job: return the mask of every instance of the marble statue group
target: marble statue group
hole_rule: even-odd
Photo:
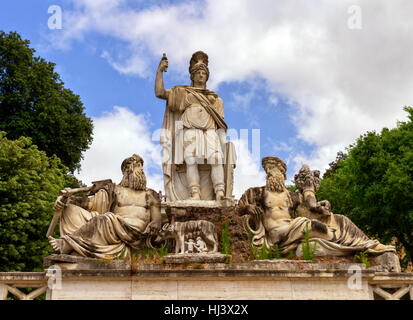
[[[246,233],[251,234],[251,245],[257,247],[278,245],[283,255],[293,252],[299,255],[305,234],[309,234],[310,242],[315,244],[317,256],[344,256],[366,251],[376,255],[387,252],[395,252],[395,248],[371,239],[348,218],[344,215],[333,213],[327,200],[317,201],[316,195],[320,181],[320,172],[303,165],[295,177],[296,192],[289,191],[285,185],[287,166],[283,160],[275,156],[267,156],[262,159],[262,167],[267,175],[266,185],[247,189],[237,203],[232,194],[233,180],[236,158],[233,144],[225,139],[228,127],[224,119],[224,104],[219,95],[205,87],[209,77],[208,56],[203,51],[193,53],[189,63],[190,84],[164,89],[163,73],[168,69],[168,60],[165,55],[159,63],[155,80],[155,96],[166,101],[161,138],[163,150],[162,164],[164,183],[165,201],[153,190],[147,187],[142,158],[135,154],[122,161],[120,168],[123,177],[118,184],[106,179],[82,195],[62,193],[56,200],[55,209],[58,214],[60,237],[53,237],[49,233],[49,241],[56,253],[75,255],[92,258],[108,259],[129,257],[133,251],[170,239],[174,242],[175,254],[216,254],[220,249],[218,233],[213,222],[197,219],[186,221],[165,221],[164,208],[189,205],[199,207],[213,203],[218,206],[234,206],[234,213],[242,216]]]

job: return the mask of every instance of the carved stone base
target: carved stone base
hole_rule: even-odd
[[[219,253],[196,253],[194,254],[186,253],[184,254],[170,254],[162,258],[162,262],[170,264],[177,264],[198,263],[223,263],[229,260],[232,256]]]
[[[181,200],[170,202],[166,202],[162,203],[162,207],[174,207],[178,208],[195,207],[212,208],[227,207],[235,206],[236,204],[235,200],[225,198],[225,199],[217,201],[215,200]]]
[[[337,270],[346,271],[346,272],[355,266],[361,270],[365,270],[366,269],[365,265],[361,263],[347,262],[324,262],[316,261],[298,260],[278,259],[273,260],[254,260],[253,263],[261,268],[266,268],[269,270],[282,270],[290,272],[312,271],[316,270],[321,271],[330,271]]]
[[[53,254],[44,258],[44,266],[46,269],[52,265],[56,265],[62,269],[67,270],[128,270],[132,267],[129,260],[107,260],[91,258],[88,258],[80,256],[63,254]]]
[[[194,201],[187,200],[183,201],[169,202],[163,204],[169,222],[184,222],[194,220],[205,220],[214,223],[217,232],[219,245],[218,251],[221,251],[221,242],[222,230],[226,222],[227,223],[231,240],[231,253],[233,262],[243,262],[252,260],[251,251],[248,239],[248,235],[243,226],[242,218],[236,211],[235,205],[231,206],[222,206],[216,201]],[[169,252],[174,252],[172,247]]]
[[[354,274],[349,272],[346,268],[331,269],[327,266],[310,262],[294,261],[278,261],[274,263],[269,262],[234,264],[197,264],[183,265],[159,264],[139,264],[135,270],[62,270],[61,287],[53,290],[49,290],[48,299],[56,300],[67,299],[94,299],[183,300],[192,299],[223,300],[276,299],[353,299],[374,299],[371,284],[376,277],[375,271],[363,269],[359,275],[361,277],[357,288],[352,287],[353,282],[351,278]],[[380,280],[393,279],[407,283],[413,283],[412,275],[388,273],[380,276]]]
[[[398,256],[395,253],[391,252],[387,252],[372,258],[372,262],[375,266],[371,267],[371,269],[382,272],[401,272],[401,268]]]

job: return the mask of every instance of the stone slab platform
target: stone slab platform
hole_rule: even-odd
[[[112,269],[92,270],[63,270],[59,289],[48,289],[46,299],[74,299],[78,300],[91,299],[122,299],[126,300],[135,299],[139,300],[156,299],[169,300],[192,299],[218,300],[223,299],[239,299],[246,300],[259,299],[282,300],[305,299],[374,299],[373,291],[382,288],[394,288],[393,290],[410,290],[410,296],[413,300],[413,273],[399,273],[377,272],[369,270],[363,270],[361,275],[362,285],[358,288],[351,289],[348,285],[349,274],[342,270],[334,270],[324,271],[320,270],[304,271],[266,270],[262,264],[254,264],[251,268],[241,265],[222,264],[216,265],[205,264],[203,269],[184,269],[180,266],[173,269],[160,265],[148,264],[139,266],[136,270],[116,270]],[[32,273],[24,272],[7,272],[0,274],[0,299],[3,292],[3,298],[7,296],[8,287],[31,287],[47,286],[50,280],[45,272]]]
[[[318,263],[298,260],[256,261],[248,263],[196,263],[174,264],[136,264],[117,269],[111,264],[97,263],[93,261],[60,261],[55,257],[53,261],[61,268],[61,288],[48,291],[48,299],[133,299],[144,300],[165,299],[169,300],[194,299],[209,300],[258,299],[262,300],[295,299],[372,299],[372,292],[368,284],[370,279],[375,276],[375,270],[364,270],[364,265],[352,264],[360,269],[361,285],[357,291],[348,287],[348,279],[353,274],[348,273],[349,264],[344,263],[338,264]],[[88,263],[92,264],[93,268],[84,268]],[[65,268],[65,264],[73,266]]]
[[[159,265],[142,265],[134,271],[118,270],[103,270],[98,272],[90,270],[63,270],[61,288],[50,291],[48,297],[52,299],[79,299],[168,300],[185,300],[189,299],[202,300],[280,300],[309,299],[352,299],[361,300],[373,298],[373,294],[368,284],[368,279],[374,277],[374,272],[366,271],[361,274],[362,279],[360,287],[356,290],[352,289],[348,286],[349,275],[346,270],[310,270],[302,271],[270,270],[256,264],[252,269],[245,266],[233,266],[223,264],[219,266],[213,265],[204,265],[202,269],[167,269]]]
[[[220,253],[197,253],[193,254],[189,253],[185,253],[183,254],[169,254],[163,257],[162,258],[163,263],[170,264],[177,264],[198,263],[196,264],[203,263],[223,263],[230,260],[231,256]]]
[[[126,270],[131,270],[131,265],[129,260],[107,260],[91,258],[87,258],[79,256],[70,255],[64,254],[53,254],[44,258],[43,264],[46,269],[53,265],[58,265],[61,269],[82,270],[98,270],[105,269]]]
[[[321,299],[330,300],[366,300],[373,299],[378,287],[405,287],[413,292],[413,273],[380,272],[365,268],[364,264],[345,262],[338,263],[297,260],[260,260],[242,263],[202,263],[198,262],[172,263],[131,263],[123,260],[107,261],[62,255],[53,255],[45,258],[45,268],[52,266],[60,268],[60,288],[48,289],[46,299],[59,300],[74,299],[79,300],[88,299],[131,300],[184,300],[188,299],[213,300],[292,300],[296,299],[305,300]],[[355,269],[358,273],[358,286],[354,287],[354,274]]]
[[[164,202],[162,203],[162,207],[167,208],[190,208],[194,207],[207,208],[213,208],[232,207],[236,205],[236,201],[235,201],[231,199],[224,199],[219,201],[213,200],[181,200],[170,202]]]
[[[31,273],[0,273],[0,294],[6,295],[10,287],[48,287],[49,283],[60,283],[58,287],[47,289],[46,298],[56,300],[108,299],[113,300],[122,299],[151,300],[155,299],[168,300],[196,299],[209,300],[232,300],[236,299],[247,300],[295,300],[329,299],[343,300],[347,299],[358,300],[377,298],[378,292],[390,299],[399,298],[407,291],[413,300],[413,273],[378,272],[370,269],[365,269],[362,264],[340,263],[334,264],[295,260],[263,260],[246,263],[219,263],[157,264],[153,263],[127,264],[118,269],[112,263],[99,263],[78,257],[55,257],[48,260],[53,268],[60,267],[60,272],[51,273],[47,272]],[[348,268],[358,269],[359,286],[351,286],[353,274]],[[393,295],[383,292],[389,287]],[[55,275],[55,281],[50,281],[52,276]],[[123,261],[116,261],[119,265]]]

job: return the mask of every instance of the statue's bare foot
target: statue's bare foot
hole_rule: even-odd
[[[62,253],[63,245],[63,240],[61,239],[56,239],[50,236],[48,237],[49,241],[50,245],[51,245],[55,252],[60,254]]]
[[[193,192],[190,198],[190,200],[201,200],[200,195],[198,192]]]
[[[384,251],[390,248],[388,247],[390,246],[386,245],[380,243],[374,247],[373,250],[380,251]]]
[[[218,201],[223,200],[224,196],[224,192],[220,190],[221,191],[217,191],[216,194],[216,200]]]

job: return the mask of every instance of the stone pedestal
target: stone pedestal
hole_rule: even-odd
[[[399,259],[397,255],[395,253],[391,252],[387,252],[382,254],[375,257],[371,258],[372,262],[375,265],[371,268],[377,271],[388,272],[401,272],[401,268]]]
[[[207,264],[174,265],[156,264],[142,264],[134,266],[129,270],[113,270],[109,269],[91,270],[62,269],[62,279],[60,289],[49,290],[48,299],[95,299],[182,300],[191,299],[212,300],[255,299],[266,300],[323,299],[354,299],[358,300],[373,299],[373,293],[368,284],[370,279],[374,276],[374,271],[364,269],[363,265],[355,264],[360,271],[360,284],[356,287],[350,285],[352,273],[348,272],[349,264],[333,265],[301,261],[262,261],[250,263],[226,264],[221,263]]]
[[[370,270],[360,270],[360,286],[348,286],[352,276],[347,270],[348,264],[334,265],[295,261],[260,261],[249,265],[243,264],[196,264],[184,266],[180,265],[162,265],[148,264],[136,266],[128,270],[104,269],[88,270],[61,268],[61,273],[50,275],[50,269],[45,272],[0,272],[0,299],[7,299],[11,297],[18,299],[32,299],[47,290],[46,299],[60,300],[67,299],[77,300],[88,299],[135,299],[139,300],[152,299],[172,300],[187,299],[274,299],[389,299],[413,299],[413,273],[378,272]],[[38,288],[26,295],[17,288]],[[55,271],[62,263],[53,266]]]
[[[129,259],[121,260],[120,259],[114,260],[106,260],[91,258],[87,258],[79,256],[70,255],[64,254],[52,254],[52,255],[45,257],[43,264],[46,269],[53,265],[54,266],[58,265],[61,269],[70,270],[91,270],[89,271],[98,270],[131,270],[131,264]]]
[[[180,264],[195,263],[199,264],[206,263],[224,263],[231,260],[231,256],[219,253],[196,253],[194,254],[188,253],[184,254],[170,254],[161,258],[163,262],[169,264]]]
[[[162,204],[163,209],[168,218],[169,222],[183,222],[193,220],[205,220],[215,224],[219,242],[219,252],[221,249],[221,237],[224,224],[228,224],[229,233],[231,238],[231,250],[232,262],[243,262],[252,260],[251,249],[248,240],[248,235],[243,226],[242,217],[237,212],[235,202],[231,200],[215,201],[199,201],[184,200],[186,201],[167,202]]]
[[[164,203],[163,208],[170,222],[178,221],[205,220],[215,224],[220,244],[223,227],[227,224],[231,240],[231,256],[219,253],[197,254],[171,254],[163,257],[161,263],[152,263],[123,260],[106,261],[65,255],[51,255],[45,259],[45,267],[58,270],[60,287],[48,288],[47,299],[57,300],[72,299],[173,300],[254,300],[315,300],[319,299],[338,300],[365,300],[374,299],[378,294],[387,298],[382,282],[392,281],[389,285],[401,285],[400,294],[396,292],[389,298],[397,297],[412,287],[413,277],[406,279],[398,273],[394,263],[394,257],[389,254],[378,256],[375,268],[367,269],[364,264],[354,263],[352,258],[338,258],[315,261],[293,260],[253,260],[252,254],[247,234],[243,227],[242,219],[238,214],[234,204],[228,202],[226,206],[214,201],[183,201],[173,203]],[[392,273],[386,272],[383,279],[376,280],[378,271],[393,271]],[[391,267],[378,269],[377,265]]]

